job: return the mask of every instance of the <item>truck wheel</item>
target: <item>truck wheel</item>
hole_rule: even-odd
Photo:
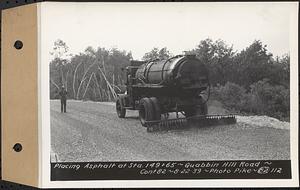
[[[116,108],[117,114],[119,118],[124,118],[126,114],[126,109],[124,108],[123,107],[121,103],[121,99],[119,97],[116,102]]]
[[[150,100],[154,109],[154,120],[161,120],[161,111],[159,102],[157,98],[155,97],[151,97]]]
[[[146,121],[150,121],[154,120],[154,107],[153,107],[150,99],[148,98],[143,98],[140,100],[139,111],[139,117],[142,125],[146,127]]]

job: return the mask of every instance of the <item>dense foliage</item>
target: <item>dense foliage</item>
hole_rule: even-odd
[[[163,59],[167,59],[173,56],[172,55],[169,51],[168,51],[166,47],[165,47],[161,49],[157,48],[153,48],[150,52],[146,53],[145,54],[142,59],[145,60],[150,60]]]
[[[197,56],[202,62],[206,64],[210,71],[210,81],[213,86],[219,84],[223,85],[227,82],[230,82],[238,84],[249,90],[251,84],[264,79],[267,78],[271,84],[282,85],[288,88],[289,84],[289,55],[285,55],[281,57],[277,57],[274,59],[272,54],[267,51],[266,45],[263,45],[261,41],[254,41],[251,45],[240,52],[234,52],[232,46],[225,45],[225,42],[218,40],[214,42],[210,39],[207,39],[200,42],[200,43],[197,47],[189,52],[197,55]]]
[[[220,100],[227,108],[240,112],[260,114],[265,114],[282,119],[289,119],[289,93],[290,59],[288,54],[279,57],[275,57],[267,50],[267,46],[260,41],[256,40],[248,47],[239,52],[234,51],[233,46],[227,45],[223,40],[216,40],[206,39],[201,41],[197,47],[185,53],[194,54],[209,68],[210,74],[210,81],[212,88],[212,98]],[[63,84],[67,89],[69,98],[81,100],[106,101],[114,101],[117,93],[124,90],[125,74],[122,69],[129,65],[132,56],[130,52],[114,49],[96,48],[88,47],[85,51],[77,55],[72,55],[68,54],[69,47],[61,40],[57,40],[51,53],[54,57],[50,64],[50,98],[58,98],[57,93]],[[165,59],[173,56],[166,47],[161,49],[157,48],[152,49],[143,56],[142,60]]]
[[[230,109],[235,112],[255,114],[262,115],[267,115],[283,120],[289,120],[289,111],[290,107],[289,96],[289,89],[281,85],[271,85],[268,79],[264,79],[257,82],[251,85],[249,91],[246,91],[243,87],[239,85],[234,83],[228,82],[223,86],[217,86],[212,88],[213,98],[220,100],[227,109]]]

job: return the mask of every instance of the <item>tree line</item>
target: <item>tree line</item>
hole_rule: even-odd
[[[221,40],[214,41],[210,38],[201,41],[194,49],[184,52],[188,54],[195,54],[208,68],[210,73],[209,76],[212,89],[212,97],[220,101],[228,108],[238,112],[261,114],[265,114],[282,119],[289,119],[290,58],[288,53],[280,57],[275,57],[267,50],[267,46],[257,39],[250,45],[239,52],[234,50],[232,45],[227,44]],[[66,43],[61,40],[57,40],[54,44],[52,52],[53,58],[50,64],[50,99],[58,98],[58,92],[63,84],[68,92],[68,98],[79,100],[106,101],[114,101],[118,93],[125,90],[124,84],[126,77],[122,69],[129,65],[132,58],[131,52],[114,48],[112,49],[87,47],[85,51],[75,55],[69,54],[69,49]],[[154,48],[145,54],[142,59],[144,60],[161,59],[166,59],[174,55],[165,47],[163,48]]]
[[[124,87],[125,74],[121,71],[123,67],[128,66],[132,57],[131,52],[122,51],[115,49],[108,50],[100,47],[96,49],[89,47],[83,52],[76,55],[71,55],[67,56],[67,50],[62,54],[56,51],[61,49],[68,50],[67,46],[63,41],[59,40],[55,42],[52,54],[55,56],[50,63],[50,98],[52,99],[59,98],[58,93],[62,85],[67,89],[69,99],[81,100],[104,101],[114,101],[116,97],[116,93],[121,92]]]

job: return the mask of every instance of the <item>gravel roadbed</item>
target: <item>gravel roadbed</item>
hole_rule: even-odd
[[[60,101],[56,100],[51,100],[50,104],[51,110],[51,146],[52,154],[55,154],[55,161],[69,162],[76,161],[153,161],[158,160],[162,161],[181,160],[235,160],[250,159],[254,160],[259,159],[265,160],[290,159],[290,150],[289,143],[290,133],[287,126],[283,127],[279,126],[278,127],[262,126],[262,122],[253,122],[257,120],[250,117],[237,117],[238,124],[229,125],[183,129],[151,133],[147,133],[145,128],[141,126],[137,111],[127,111],[126,118],[122,119],[118,118],[115,111],[114,103],[109,102],[102,103],[75,101],[68,101],[67,108],[67,113],[60,113]],[[276,125],[277,121],[273,121],[272,126]],[[259,128],[256,124],[260,124]]]

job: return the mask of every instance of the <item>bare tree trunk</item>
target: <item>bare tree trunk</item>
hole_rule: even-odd
[[[63,74],[62,70],[62,66],[60,66],[59,70],[60,68],[61,81],[61,85],[64,84]]]
[[[73,91],[74,99],[76,99],[76,95],[75,86],[76,74],[77,70],[82,63],[82,62],[78,64],[75,69],[73,77]]]
[[[94,75],[94,80],[95,78],[96,84],[97,86],[99,91],[100,99],[101,101],[102,96],[101,89],[97,79],[96,75]]]
[[[101,58],[102,56],[102,65],[105,75],[106,73],[105,64],[104,60],[104,56],[102,54]]]
[[[95,73],[92,73],[87,84],[85,91],[82,98],[84,99],[85,96],[88,88],[91,80],[94,74]]]
[[[96,91],[96,87],[97,86],[93,85],[94,88],[93,89],[94,96],[93,101],[95,101],[97,96]],[[95,85],[95,80],[94,83]]]
[[[122,78],[121,80],[120,74],[118,77],[119,81],[119,85],[123,85]]]
[[[86,79],[86,75],[92,66],[96,64],[96,62],[95,62],[89,66],[85,72],[82,78],[79,86],[77,92],[76,99],[79,99],[79,95],[82,84],[85,80]]]
[[[98,64],[98,69],[99,69],[103,77],[107,84],[108,88],[108,91],[109,89],[114,99],[118,98],[117,97],[117,95],[112,87],[107,79],[105,75],[101,69],[99,65]]]
[[[76,96],[76,100],[79,100],[79,95],[81,87],[83,83],[86,79],[86,78],[87,77],[83,78],[80,82],[79,86],[77,90]]]
[[[113,83],[112,81],[113,85],[112,83],[113,87],[115,84],[114,72],[113,75]]]
[[[50,82],[59,90],[60,90],[59,86],[51,79],[50,78]]]
[[[121,92],[121,90],[118,86],[114,85],[111,86],[117,89]]]
[[[67,89],[68,85],[68,79],[69,69],[66,74],[65,83],[65,89],[68,90],[68,87]]]
[[[111,101],[111,96],[109,90],[104,91],[106,92],[108,101]]]

